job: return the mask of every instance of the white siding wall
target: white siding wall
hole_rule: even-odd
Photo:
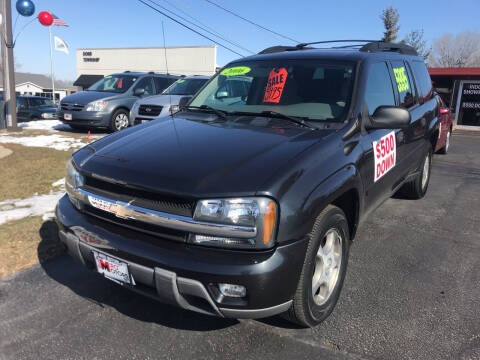
[[[127,71],[132,71],[147,72],[152,71],[160,73],[166,73],[167,69],[165,61],[165,48],[121,48],[117,49],[76,49],[77,73],[77,77],[82,74],[103,75]],[[169,74],[188,75],[214,75],[216,66],[216,46],[193,46],[191,47],[166,47],[168,69]],[[98,61],[91,61],[91,59],[98,59]]]
[[[16,85],[15,90],[17,92],[21,94],[19,95],[24,95],[43,96],[44,92],[42,88],[35,84],[31,83],[23,83],[25,84],[20,84]],[[55,89],[55,93],[59,96],[60,100],[67,95],[67,91],[64,89]],[[51,92],[52,91],[48,92],[49,96],[51,96]],[[3,86],[2,88],[1,86],[0,91],[3,91]]]

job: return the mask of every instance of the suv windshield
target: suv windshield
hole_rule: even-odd
[[[209,107],[221,110],[228,113],[243,112],[259,114],[263,112],[275,112],[311,120],[326,121],[343,121],[349,108],[354,79],[355,63],[351,62],[310,60],[295,60],[281,59],[273,61],[255,61],[236,63],[222,70],[193,100],[190,105],[194,107]]]
[[[30,98],[29,101],[31,106],[34,107],[56,107],[52,100],[48,99],[36,98]]]
[[[194,95],[209,79],[179,79],[162,93],[162,95]]]
[[[128,90],[137,79],[137,77],[132,75],[126,75],[120,74],[122,75],[109,75],[100,80],[91,86],[86,90],[90,91],[111,92],[119,93],[123,93]]]

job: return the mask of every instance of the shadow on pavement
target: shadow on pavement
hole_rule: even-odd
[[[58,257],[47,261],[40,261],[42,268],[49,277],[59,283],[69,288],[76,294],[89,301],[93,302],[102,308],[107,307],[115,308],[119,312],[127,316],[143,322],[149,322],[176,329],[199,331],[208,331],[226,328],[238,324],[236,319],[227,319],[204,315],[165,304],[136,293],[104,278],[80,264],[67,255],[59,256],[59,248],[65,249],[58,238],[58,229],[54,221],[45,221],[40,230],[41,241],[37,250],[39,257],[47,253],[54,254]]]

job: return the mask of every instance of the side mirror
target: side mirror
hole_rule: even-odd
[[[138,96],[138,97],[142,96],[145,92],[145,89],[143,88],[136,88],[133,93],[134,96]]]
[[[379,106],[370,118],[369,124],[365,127],[368,129],[390,129],[405,128],[410,124],[411,118],[409,111],[401,107],[391,106]]]
[[[186,106],[189,102],[191,98],[192,97],[187,96],[186,97],[182,97],[179,101],[178,108],[179,106],[179,110],[181,110],[186,107]]]

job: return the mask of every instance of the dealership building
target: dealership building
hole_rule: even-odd
[[[144,72],[167,73],[177,75],[214,75],[217,66],[216,62],[217,50],[216,46],[157,47],[115,48],[88,48],[76,50],[77,79],[73,84],[81,89],[86,88],[103,77],[110,74],[128,71],[135,72]]]
[[[480,68],[459,68],[429,68],[429,72],[433,83],[436,90],[450,109],[452,118],[456,128],[476,130],[480,130]]]

